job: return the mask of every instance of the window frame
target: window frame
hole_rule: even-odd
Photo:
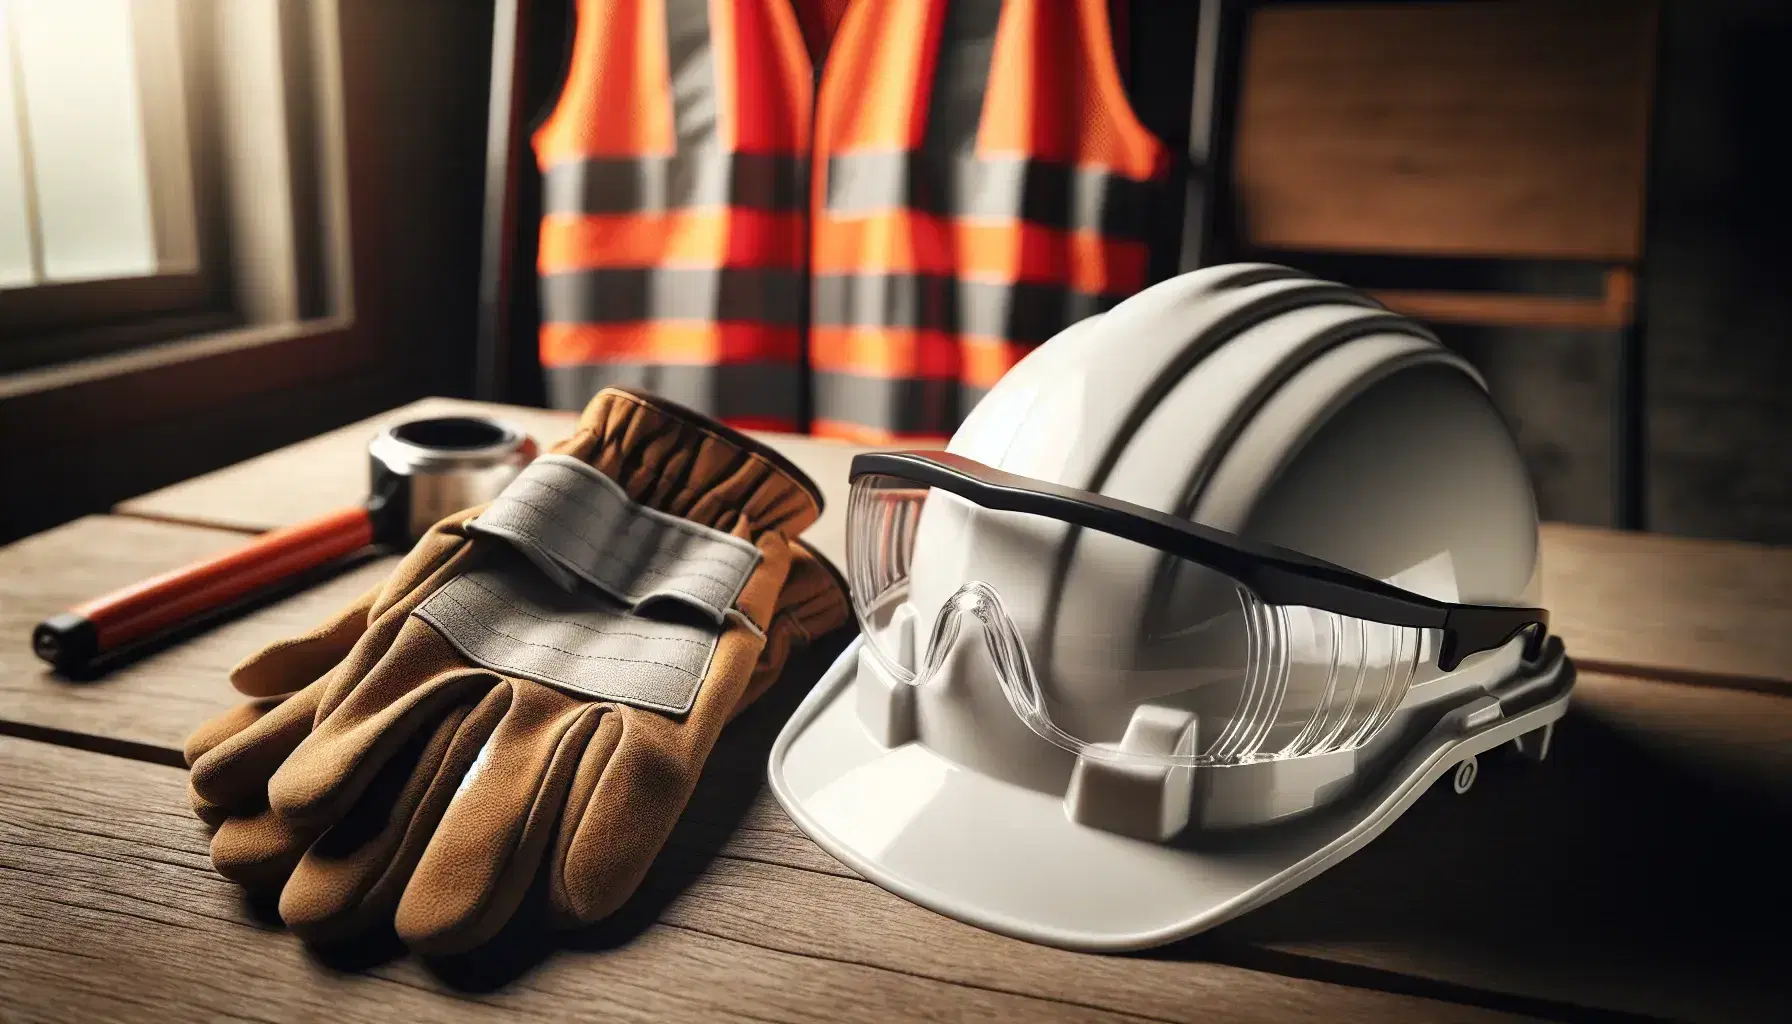
[[[411,5],[364,4],[347,0],[278,0],[282,54],[303,53],[314,71],[292,106],[309,118],[288,120],[287,133],[316,139],[316,158],[294,163],[294,194],[315,193],[315,216],[294,225],[296,245],[309,246],[321,257],[298,291],[300,315],[283,321],[169,336],[165,340],[25,370],[0,368],[0,493],[18,496],[0,503],[0,543],[428,395],[470,394],[478,275],[478,220],[452,216],[477,205],[487,83],[466,73],[471,62],[490,59],[492,14],[476,5],[430,5],[433,16],[421,25]],[[209,8],[235,0],[181,0]]]
[[[138,95],[150,189],[150,214],[157,259],[166,268],[147,275],[62,281],[48,280],[0,289],[0,372],[92,356],[199,330],[219,330],[240,322],[231,294],[216,113],[219,66],[212,51],[212,2],[150,0],[150,17],[133,17]],[[175,126],[165,124],[170,102],[182,105]],[[34,259],[41,275],[42,240],[34,242]],[[191,262],[192,268],[166,266]]]

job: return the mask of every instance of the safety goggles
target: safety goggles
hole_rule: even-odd
[[[1442,602],[1295,551],[1248,539],[1107,496],[1005,473],[969,459],[934,450],[858,454],[851,464],[847,535],[849,584],[866,651],[897,681],[923,686],[952,659],[981,656],[1017,716],[1037,735],[1082,757],[1177,767],[1221,767],[1329,754],[1363,747],[1388,724],[1421,671],[1451,672],[1473,655],[1503,647],[1523,634],[1526,661],[1539,657],[1549,622],[1544,609]],[[984,643],[976,645],[966,630],[981,631]]]

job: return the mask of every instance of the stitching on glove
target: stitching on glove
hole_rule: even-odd
[[[719,624],[725,621],[762,554],[749,542],[632,501],[618,483],[588,465],[563,455],[542,456],[524,472],[467,528],[511,542],[565,589],[574,589],[576,576],[636,608],[655,598],[679,599],[701,609]]]
[[[582,503],[595,496],[626,507],[634,506],[644,513],[653,513],[657,511],[633,501],[619,491],[613,491],[606,488],[598,489],[589,494],[581,494],[556,486],[549,478],[527,478],[522,483],[551,491],[576,503]],[[655,524],[679,530],[703,541],[735,539],[727,535],[680,518],[655,516]],[[538,463],[546,462],[551,465],[584,466],[574,460],[559,461],[563,457],[545,456]],[[718,564],[732,567],[737,564],[729,559],[715,558]],[[563,523],[576,532],[578,526],[556,516],[554,521]],[[588,470],[594,479],[609,479],[593,470]],[[631,532],[642,525],[639,520],[628,525]],[[727,549],[729,553],[746,553],[735,549]],[[517,498],[518,503],[529,504]],[[541,507],[530,504],[531,509]]]
[[[597,636],[628,636],[650,641],[683,643],[706,647],[710,645],[702,641],[684,637],[633,632],[618,628],[597,629],[576,621],[564,619],[551,620],[535,615],[497,591],[486,586],[476,577],[464,577],[469,585],[489,595],[508,609],[529,618],[555,625],[572,628]],[[619,609],[617,615],[619,619],[624,615]],[[530,643],[519,639],[520,643]]]
[[[488,622],[480,621],[476,609],[468,605],[448,589],[438,596],[443,600],[448,601],[467,614],[467,624],[513,642],[518,646],[526,649],[551,651],[581,660],[657,666],[695,678],[700,678],[697,673],[683,666],[647,658],[579,653],[548,643],[528,640],[505,631]],[[490,595],[509,612],[531,620],[554,626],[570,626],[598,636],[615,635],[641,635],[613,633],[592,629],[576,623],[554,620],[533,614],[483,586],[474,586]],[[651,640],[670,640],[676,642],[693,642],[677,638],[649,638]]]
[[[558,588],[518,552],[503,547],[492,551],[493,562],[452,580],[417,607],[416,614],[468,660],[487,669],[539,682],[578,696],[674,714],[688,713],[718,648],[725,628],[703,620],[649,618],[599,591],[581,586],[572,593]]]
[[[632,569],[639,574],[663,577],[680,574],[669,573],[651,568],[652,561],[644,566],[633,565],[615,553],[596,547],[578,524],[569,522],[555,512],[551,506],[543,506],[515,496],[507,496],[504,502],[530,508],[566,531],[569,538],[577,541],[599,559]],[[713,556],[687,560],[688,565],[716,565],[726,569],[742,569],[739,562]],[[733,581],[700,573],[691,572],[682,574],[711,580],[725,586],[733,586]],[[660,552],[652,555],[652,560],[663,561],[672,560],[666,553]],[[639,524],[630,524],[625,530],[631,534],[637,533]],[[555,488],[548,488],[567,495],[571,500],[578,500],[575,496]]]

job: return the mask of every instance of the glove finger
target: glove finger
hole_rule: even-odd
[[[836,567],[824,556],[800,541],[791,541],[791,566],[783,589],[779,594],[771,625],[767,631],[767,641],[742,696],[731,714],[731,718],[737,716],[752,704],[777,681],[791,655],[805,648],[814,640],[844,626],[851,617],[846,583]]]
[[[390,662],[395,649],[417,624],[411,614],[436,588],[440,582],[460,572],[473,550],[462,530],[465,521],[477,514],[478,508],[456,513],[437,523],[398,565],[379,590],[364,633],[328,674],[329,684],[319,706],[319,723],[334,713],[345,700],[362,689],[368,677]],[[423,680],[430,674],[426,666],[414,666],[409,675],[388,673],[388,678]]]
[[[268,806],[268,783],[280,765],[311,731],[321,687],[313,685],[276,704],[193,759],[189,779],[190,798],[202,819],[220,809],[227,813],[257,814]],[[235,722],[217,726],[220,732]]]
[[[467,667],[456,651],[425,621],[409,619],[386,657],[331,710],[326,692],[315,727],[271,777],[268,787],[269,804],[297,821],[321,825],[335,823],[355,804],[376,772],[418,731],[432,729],[455,706],[472,704],[500,679],[485,669]]]
[[[305,851],[315,839],[318,831],[297,825],[276,812],[264,809],[254,814],[229,816],[220,823],[211,843],[211,853],[214,867],[224,877],[252,891],[273,891],[284,883]]]
[[[690,711],[679,719],[623,705],[611,713],[624,720],[614,742],[587,744],[578,769],[580,800],[568,803],[558,825],[548,868],[549,914],[561,926],[574,927],[595,922],[611,913],[631,896],[679,818],[720,731],[739,702],[765,646],[766,634],[735,624],[720,634]],[[791,571],[792,550],[779,534],[766,534],[758,542],[762,560],[758,570],[735,604],[769,627],[776,599]]]
[[[311,725],[310,714],[279,714],[290,719],[292,724],[248,749],[256,757],[252,763],[235,765],[239,770],[229,778],[240,791],[236,805],[219,820],[212,844],[213,862],[222,875],[248,888],[270,889],[285,883],[314,842],[326,831],[322,823],[304,823],[269,807],[266,797],[271,777],[281,765],[282,751],[291,751],[305,736]],[[315,705],[321,687],[313,685],[281,707],[303,710]],[[251,789],[249,781],[259,777],[259,790]],[[205,797],[197,792],[194,797],[196,808]],[[211,768],[210,759],[200,763]]]
[[[595,727],[615,710],[610,705],[592,704],[529,681],[512,681],[516,697],[448,805],[401,898],[394,921],[399,935],[415,951],[432,954],[464,952],[486,941],[510,919],[539,870],[581,756]]]
[[[435,730],[419,735],[408,748],[383,769],[348,816],[320,836],[303,855],[281,895],[280,913],[287,926],[309,943],[335,942],[390,921],[403,887],[458,781],[509,705],[507,688],[499,687],[476,706],[454,708]]]
[[[190,779],[190,800],[196,814],[215,829],[211,844],[212,860],[221,875],[250,889],[271,890],[282,884],[315,836],[315,830],[299,828],[267,808],[267,781],[285,756],[309,732],[319,689],[313,685],[288,698],[251,702],[235,715],[228,713],[216,720],[218,733],[241,719],[252,718],[249,724],[221,740],[194,759]],[[268,710],[255,714],[260,705],[269,705]]]
[[[605,883],[588,882],[597,869],[587,863],[591,857],[582,849],[575,855],[571,849],[581,835],[594,835],[605,826],[586,823],[586,817],[597,816],[616,820],[617,813],[594,810],[598,802],[597,790],[605,777],[606,766],[614,759],[628,728],[629,714],[609,714],[586,746],[566,801],[566,809],[556,830],[553,849],[548,854],[548,912],[557,925],[569,928],[600,919],[612,910],[605,900],[596,898],[593,891]]]
[[[189,794],[190,808],[206,827],[214,831],[223,825],[230,817],[228,810]]]
[[[569,801],[558,828],[548,878],[549,912],[562,927],[584,926],[606,917],[632,895],[684,809],[719,732],[739,700],[764,641],[744,627],[723,633],[692,710],[680,720],[625,706],[612,713],[623,720],[613,744],[589,743],[578,770],[580,799]]]
[[[364,593],[330,620],[309,633],[275,643],[243,660],[231,672],[231,683],[240,692],[253,698],[289,694],[311,684],[344,659],[367,629],[371,613],[382,587],[375,587]]]
[[[257,697],[201,725],[188,739],[183,754],[190,769],[190,802],[198,818],[218,829],[232,813],[259,813],[267,808],[267,784],[273,773],[311,730],[323,692],[325,677],[348,657],[365,634],[375,609],[390,601],[391,579],[363,593],[330,620],[305,635],[278,642],[248,657],[231,671],[231,681],[236,690]],[[286,704],[287,697],[300,690],[310,690],[303,702]]]
[[[189,768],[217,746],[253,725],[273,709],[286,700],[289,695],[280,695],[241,703],[202,724],[187,738],[183,752],[185,762]]]

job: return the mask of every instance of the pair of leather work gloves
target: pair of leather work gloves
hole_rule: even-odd
[[[187,742],[193,807],[214,832],[210,851],[220,873],[252,890],[279,891],[279,913],[308,942],[335,943],[390,922],[407,946],[426,955],[463,952],[484,943],[506,924],[538,877],[544,881],[551,924],[573,928],[603,919],[631,896],[681,814],[722,727],[774,683],[791,652],[848,621],[846,589],[831,565],[796,539],[819,516],[822,499],[811,481],[770,449],[705,417],[647,395],[609,388],[592,400],[575,430],[493,503],[447,517],[418,542],[384,583],[317,629],[254,654],[232,672],[233,686],[253,700],[202,726]]]

